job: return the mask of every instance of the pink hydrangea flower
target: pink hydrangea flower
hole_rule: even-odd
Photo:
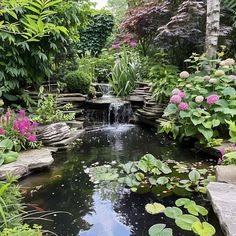
[[[177,94],[182,98],[185,98],[186,96],[185,92],[181,91]]]
[[[178,95],[173,95],[172,97],[171,95],[170,102],[170,103],[177,104],[179,104],[182,100],[182,98]]]
[[[5,135],[6,132],[3,127],[0,127],[0,135]]]
[[[189,105],[187,103],[183,102],[181,102],[178,106],[178,107],[181,111],[185,111],[189,109]]]
[[[36,135],[32,134],[28,134],[28,138],[29,142],[36,142],[37,140],[37,139]]]
[[[177,88],[176,88],[172,90],[172,95],[179,95],[177,94],[181,92],[182,91]]]
[[[218,101],[219,101],[219,96],[217,95],[211,95],[207,97],[207,102],[209,105],[213,105],[214,104]]]
[[[195,98],[195,102],[198,103],[202,103],[204,101],[204,97],[202,96],[198,96]]]

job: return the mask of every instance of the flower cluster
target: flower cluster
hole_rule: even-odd
[[[189,109],[189,105],[186,103],[182,101],[186,96],[185,92],[182,91],[177,88],[176,88],[172,91],[172,95],[170,99],[170,103],[175,104],[179,104],[178,107],[180,110],[185,111]]]
[[[37,141],[37,138],[35,134],[36,133],[36,129],[38,125],[36,122],[31,122],[28,117],[27,118],[24,110],[20,110],[18,114],[13,111],[8,111],[3,115],[1,116],[0,123],[0,135],[5,136],[13,140],[16,139],[18,140],[21,139],[31,143]]]

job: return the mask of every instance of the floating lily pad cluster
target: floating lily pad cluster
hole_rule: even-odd
[[[165,208],[165,206],[159,203],[150,203],[145,206],[146,211],[150,214],[155,214],[164,213],[165,216],[174,220],[176,225],[182,229],[188,231],[192,231],[196,234],[200,236],[212,236],[216,233],[215,229],[212,225],[207,222],[201,222],[199,218],[208,214],[208,210],[206,208],[196,204],[196,202],[187,198],[181,198],[175,201],[175,207],[169,207]],[[172,236],[173,234],[172,230],[166,228],[165,229],[166,225],[161,224],[157,224],[152,226],[149,230],[149,235],[152,236],[159,235],[163,235]],[[184,214],[184,211],[187,211],[187,214]]]
[[[157,159],[151,154],[147,154],[138,161],[130,162],[125,164],[121,164],[116,167],[109,165],[98,166],[89,168],[88,172],[90,177],[90,180],[94,183],[100,183],[104,181],[116,181],[122,185],[131,189],[131,191],[139,193],[153,192],[157,194],[158,189],[160,189],[164,192],[172,193],[173,192],[184,192],[185,194],[189,192],[197,192],[206,193],[206,187],[209,182],[213,180],[212,178],[205,179],[203,176],[207,174],[207,170],[203,169],[199,170],[195,169],[192,169],[192,166],[181,163],[176,162],[172,163],[165,162]],[[179,189],[182,191],[177,191]]]

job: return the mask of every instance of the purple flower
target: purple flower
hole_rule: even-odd
[[[15,120],[14,119],[13,127],[15,131],[18,131],[19,129],[19,125],[17,121]]]
[[[178,107],[181,111],[185,111],[189,109],[189,105],[187,103],[183,102],[181,102],[178,106]]]
[[[6,124],[5,123],[5,118],[2,114],[1,119],[2,125]]]
[[[36,129],[38,127],[38,123],[37,122],[33,122],[31,127],[33,128],[31,129]]]
[[[36,135],[32,134],[28,134],[28,138],[29,142],[33,142],[37,141],[37,139]]]
[[[178,95],[182,98],[185,98],[186,96],[185,92],[181,91],[176,95]]]
[[[114,49],[119,49],[120,47],[120,45],[118,44],[113,44],[112,47]]]
[[[171,95],[170,102],[170,103],[175,104],[179,104],[182,100],[180,96],[178,95],[173,95],[172,97]]]
[[[5,135],[6,132],[3,127],[0,127],[0,135]]]
[[[25,110],[21,109],[19,112],[20,116],[23,118],[25,118],[26,112],[25,114]]]
[[[207,102],[209,105],[213,105],[214,104],[218,101],[219,101],[219,96],[217,95],[211,95],[207,97]]]
[[[137,44],[135,41],[131,41],[130,44],[131,47],[134,48],[138,45]]]

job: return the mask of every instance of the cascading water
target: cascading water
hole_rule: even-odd
[[[97,85],[97,89],[98,91],[104,93],[102,94],[107,96],[108,95],[112,95],[113,90],[112,92],[112,86],[110,84],[100,83],[98,84]]]

